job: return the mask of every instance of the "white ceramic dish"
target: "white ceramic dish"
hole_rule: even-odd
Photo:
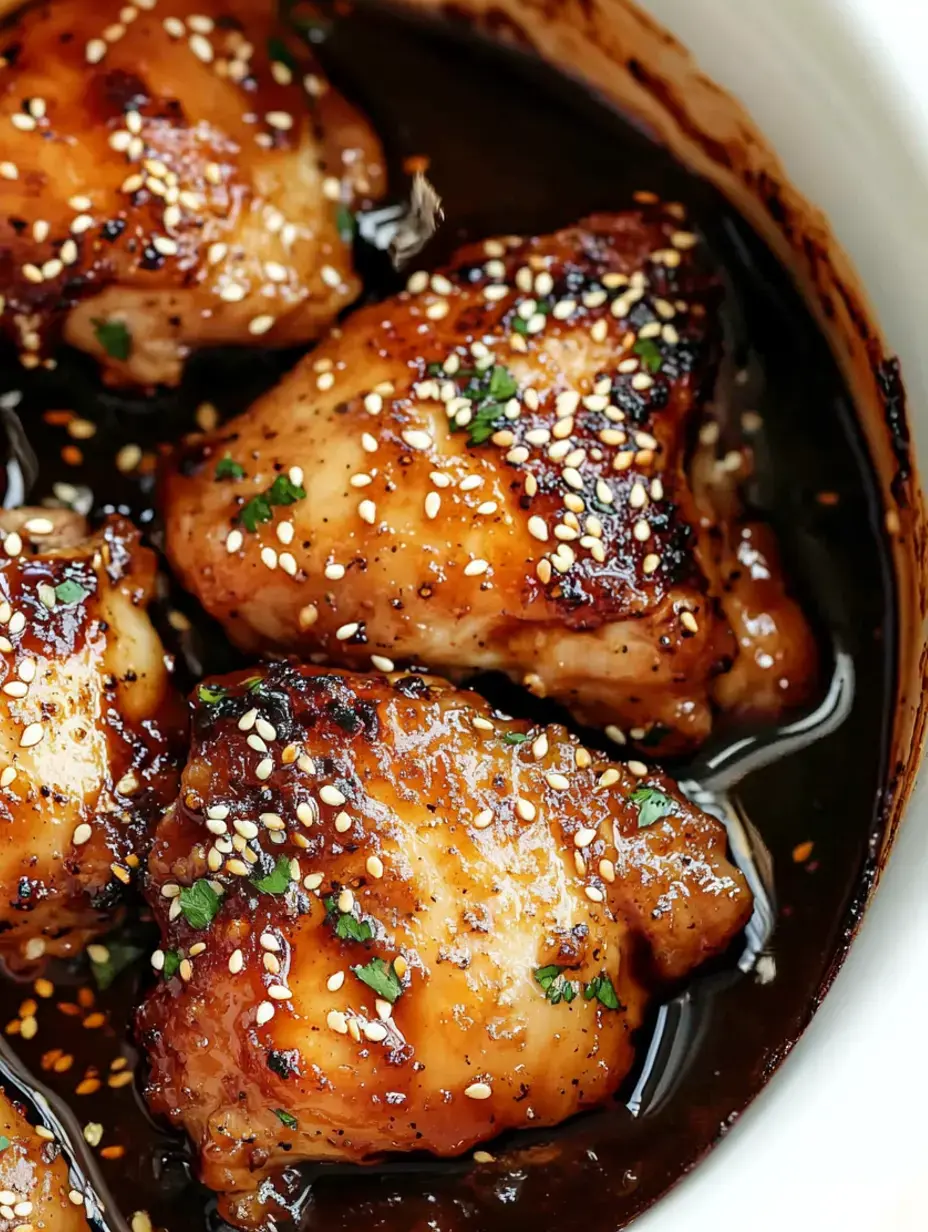
[[[928,860],[928,789],[922,780],[911,802],[886,873],[844,968],[805,1037],[732,1133],[689,1179],[639,1222],[651,1232],[741,1232],[746,1223],[756,1232],[820,1230],[922,1232],[928,1224],[922,1183],[928,1075],[922,1061],[928,998],[928,902],[923,889]],[[928,82],[923,71],[928,43],[928,6],[917,0],[649,0],[643,6],[685,42],[710,76],[739,97],[781,157],[796,187],[826,212],[835,233],[858,269],[890,346],[900,354],[909,400],[909,414],[924,469],[928,458],[928,230]]]

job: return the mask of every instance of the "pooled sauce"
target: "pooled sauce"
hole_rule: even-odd
[[[612,1105],[562,1125],[487,1144],[493,1162],[406,1157],[364,1169],[340,1164],[307,1169],[279,1183],[302,1228],[323,1232],[430,1227],[443,1231],[585,1224],[597,1229],[620,1227],[661,1195],[731,1126],[796,1040],[840,964],[867,891],[878,844],[894,681],[894,595],[875,484],[846,390],[825,342],[782,268],[714,190],[685,171],[643,133],[578,86],[516,52],[482,43],[453,25],[433,26],[371,8],[337,18],[319,50],[334,82],[365,109],[389,150],[392,193],[406,197],[402,160],[423,154],[445,207],[446,221],[416,265],[436,264],[462,241],[500,233],[539,233],[571,223],[590,211],[626,209],[639,189],[684,202],[727,282],[726,354],[718,402],[725,424],[721,451],[749,436],[757,470],[744,495],[778,532],[786,573],[822,638],[824,667],[821,698],[813,713],[792,717],[780,732],[755,733],[722,727],[692,765],[672,768],[699,802],[727,813],[735,854],[753,879],[759,903],[746,942],[655,1012],[639,1046],[639,1064]],[[7,1042],[44,1090],[107,1209],[104,1226],[122,1229],[140,1208],[169,1232],[221,1229],[214,1198],[192,1179],[190,1152],[182,1138],[151,1123],[137,1093],[145,1072],[140,1063],[135,1085],[118,1078],[122,1058],[136,1066],[130,1018],[151,976],[144,956],[99,990],[86,963],[52,969],[53,993],[36,997],[30,981],[3,981]],[[3,420],[19,417],[39,466],[34,483],[25,446],[11,448],[6,502],[54,500],[129,515],[158,542],[152,463],[157,448],[211,417],[236,413],[292,363],[296,356],[224,351],[194,358],[181,391],[144,401],[101,391],[91,364],[66,354],[55,372],[24,374],[12,358],[3,368]],[[183,686],[199,671],[225,671],[239,660],[192,601],[166,585],[160,629],[179,659]],[[358,260],[372,299],[391,293],[403,283],[381,256],[359,242]],[[23,1039],[16,1006],[35,1000],[35,1037]],[[538,703],[504,687],[505,706],[540,715]],[[131,925],[128,940],[147,955],[153,945],[141,918]]]

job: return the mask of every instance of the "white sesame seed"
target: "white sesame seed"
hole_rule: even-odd
[[[320,799],[326,804],[335,807],[340,807],[346,803],[346,798],[342,792],[332,785],[326,784],[321,787],[319,793]]]
[[[265,122],[272,128],[278,131],[289,131],[293,126],[294,121],[292,115],[287,112],[278,110],[269,112],[265,115]]]
[[[276,569],[278,561],[277,553],[275,549],[269,546],[266,546],[261,549],[260,558],[263,564],[270,570]]]
[[[269,985],[267,990],[268,994],[272,999],[280,1001],[287,1000],[292,998],[292,991],[284,985],[280,984]]]
[[[424,505],[426,517],[433,520],[438,514],[441,506],[441,498],[438,492],[430,490],[425,499]]]
[[[465,566],[463,572],[465,576],[480,576],[486,573],[489,567],[488,562],[481,559],[474,559]]]
[[[33,722],[26,726],[20,737],[20,746],[24,748],[32,747],[41,742],[45,734],[43,725],[38,722]]]
[[[272,1002],[268,1001],[262,1001],[259,1005],[256,1014],[256,1022],[258,1026],[262,1026],[271,1020],[274,1016],[276,1011]]]
[[[493,814],[490,809],[486,809],[479,812],[473,819],[473,824],[476,829],[486,829],[492,822],[493,818]]]
[[[76,846],[80,846],[86,844],[90,839],[92,835],[92,827],[87,823],[81,823],[75,829],[72,835],[72,843]]]
[[[371,1022],[366,1024],[363,1030],[366,1038],[372,1042],[380,1042],[386,1038],[389,1032],[387,1027],[381,1022]]]
[[[326,1020],[327,1026],[332,1030],[340,1034],[348,1034],[348,1022],[345,1014],[337,1010],[332,1010],[328,1012]]]
[[[425,450],[430,448],[433,443],[432,438],[429,433],[419,430],[404,430],[401,435],[404,442],[411,448],[418,450]]]
[[[2,161],[0,164],[0,177],[9,180],[16,180],[18,177],[18,169],[15,163],[8,161]]]
[[[528,522],[528,529],[530,534],[537,540],[544,542],[548,540],[549,536],[548,528],[543,518],[537,515],[533,515]]]
[[[274,763],[272,758],[268,757],[258,763],[255,772],[258,779],[262,781],[266,780],[273,771]]]
[[[533,755],[536,760],[542,760],[547,754],[549,750],[549,742],[546,734],[543,731],[533,742],[531,747]]]
[[[650,537],[651,533],[651,529],[649,524],[646,520],[642,518],[635,523],[633,529],[633,536],[639,542],[646,542]]]
[[[635,760],[631,760],[626,763],[630,773],[636,777],[644,777],[648,772],[647,766],[640,761]]]
[[[373,525],[376,521],[376,506],[374,502],[368,499],[360,502],[358,506],[358,513],[362,520],[368,524]]]
[[[195,33],[188,39],[188,44],[190,49],[196,57],[204,63],[211,63],[214,58],[214,49],[208,39],[199,33]]]
[[[562,791],[568,790],[570,786],[570,781],[565,775],[553,772],[546,775],[546,781],[553,790]]]
[[[251,319],[248,326],[249,332],[254,336],[260,336],[266,334],[274,326],[276,318],[271,314],[262,314]]]
[[[85,47],[85,58],[88,63],[94,65],[100,62],[106,54],[107,50],[107,43],[102,39],[96,38],[89,41]]]
[[[685,610],[681,613],[680,620],[682,625],[690,632],[695,634],[698,630],[698,623],[692,612]]]
[[[217,292],[220,299],[226,302],[240,302],[246,296],[246,287],[242,284],[231,280],[223,283]]]
[[[323,265],[320,271],[320,276],[324,284],[332,288],[336,288],[340,286],[342,279],[338,271],[330,265]]]
[[[343,641],[349,640],[356,635],[360,627],[359,622],[349,622],[339,627],[336,631],[335,635],[338,641]]]
[[[372,392],[365,396],[363,405],[365,410],[372,415],[378,414],[382,411],[383,405],[383,400],[380,394]]]
[[[429,276],[426,271],[420,270],[413,273],[407,281],[406,288],[411,294],[418,294],[424,291],[429,285]]]
[[[533,803],[525,798],[519,797],[515,803],[515,811],[521,820],[529,822],[535,819],[537,811]]]
[[[464,1089],[464,1093],[468,1098],[476,1100],[485,1100],[491,1097],[492,1093],[492,1089],[490,1085],[484,1082],[474,1082]]]
[[[384,867],[383,863],[379,857],[375,855],[370,855],[366,862],[366,869],[369,875],[376,879],[382,878],[384,873]]]
[[[584,889],[584,893],[589,900],[596,903],[602,903],[605,897],[603,893],[599,888],[592,886],[586,886]]]
[[[597,834],[596,830],[591,828],[582,828],[574,834],[574,844],[579,849],[585,848],[595,841]]]

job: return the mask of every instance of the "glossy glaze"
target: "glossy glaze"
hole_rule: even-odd
[[[22,1232],[26,1227],[32,1232],[90,1232],[81,1201],[73,1202],[69,1196],[73,1188],[69,1181],[68,1166],[60,1144],[40,1126],[40,1132],[27,1120],[22,1111],[0,1087],[0,1228],[0,1232]]]
[[[193,743],[177,804],[159,828],[149,865],[149,902],[162,927],[161,978],[138,1021],[152,1063],[149,1096],[153,1109],[187,1128],[200,1152],[203,1180],[220,1191],[255,1190],[266,1175],[301,1160],[370,1160],[389,1152],[412,1149],[453,1156],[510,1128],[552,1125],[611,1096],[633,1063],[632,1037],[655,983],[680,978],[728,945],[751,913],[751,897],[739,872],[726,861],[724,828],[683,801],[667,776],[633,761],[630,769],[593,756],[563,729],[503,719],[480,696],[422,676],[353,676],[281,663],[260,676],[220,678],[197,690]],[[183,890],[206,881],[222,899],[211,922],[187,915]],[[574,999],[551,1003],[537,973],[552,965]],[[653,824],[634,793],[661,801]],[[375,963],[387,992],[360,979]],[[606,977],[603,998],[581,993]]]
[[[54,345],[60,337],[100,359],[112,381],[176,384],[190,349],[207,344],[290,345],[314,338],[359,292],[347,240],[339,229],[338,208],[374,200],[382,187],[382,159],[377,139],[358,113],[330,90],[306,44],[280,25],[273,0],[188,0],[172,6],[57,0],[28,6],[0,28],[0,52],[5,58],[0,85],[0,131],[4,133],[0,180],[0,273],[5,297],[0,326],[16,343],[25,366],[54,360]]]
[[[179,455],[164,481],[167,551],[177,574],[243,649],[318,652],[355,667],[383,659],[457,671],[501,669],[536,695],[564,702],[580,719],[678,751],[702,742],[710,730],[713,679],[728,669],[739,650],[725,619],[732,568],[715,569],[711,538],[738,537],[731,508],[715,509],[713,485],[703,485],[704,510],[697,509],[688,473],[688,444],[702,422],[720,351],[719,283],[693,260],[698,242],[680,206],[652,200],[627,213],[599,215],[549,237],[485,241],[460,250],[445,270],[411,275],[409,291],[356,313],[247,414]],[[742,567],[731,604],[746,590],[777,654],[768,657],[773,684],[752,698],[756,713],[775,720],[786,701],[803,702],[813,690],[816,649],[771,560],[764,597]],[[288,484],[288,507],[273,507],[262,524],[249,523],[249,503],[276,482]],[[758,661],[749,621],[742,621],[740,654]]]
[[[187,718],[165,664],[164,649],[145,611],[154,585],[155,558],[128,521],[114,517],[94,535],[73,515],[36,508],[0,514],[3,554],[0,564],[0,937],[0,953],[15,964],[78,951],[89,937],[112,926],[147,849],[151,824],[175,794]]]

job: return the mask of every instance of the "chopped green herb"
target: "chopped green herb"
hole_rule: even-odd
[[[96,339],[111,358],[124,362],[129,359],[132,351],[132,337],[125,323],[118,320],[103,320],[93,318],[92,322]]]
[[[216,480],[232,479],[240,479],[244,477],[245,473],[245,469],[241,464],[234,460],[228,454],[217,463],[215,471],[215,476]]]
[[[269,60],[273,62],[276,61],[282,63],[294,73],[297,69],[297,62],[286,45],[283,40],[277,37],[268,38],[267,45],[267,52]]]
[[[0,1152],[2,1152],[9,1148],[11,1144],[11,1140],[4,1135],[0,1135]]]
[[[455,430],[464,430],[468,432],[471,444],[483,444],[491,437],[505,414],[507,401],[517,393],[518,385],[516,380],[506,367],[495,365],[485,371],[472,375],[461,393],[472,403],[470,422],[459,429],[455,425]],[[460,377],[466,374],[458,373]]]
[[[177,973],[182,959],[182,955],[181,951],[169,950],[164,952],[164,965],[162,969],[163,978],[166,980],[173,978]]]
[[[324,902],[328,918],[335,921],[335,934],[339,939],[363,942],[373,939],[374,931],[370,923],[365,919],[357,917],[351,912],[340,912],[335,897],[328,897]]]
[[[653,374],[661,370],[663,359],[661,352],[655,341],[650,338],[643,339],[639,338],[633,347],[633,352],[640,357],[645,367]]]
[[[655,788],[647,787],[639,787],[628,796],[629,801],[637,804],[639,809],[638,828],[647,828],[663,817],[674,812],[676,803],[669,797]]]
[[[555,964],[536,969],[533,974],[536,981],[545,993],[547,1000],[553,1005],[559,1004],[562,1000],[569,1004],[578,995],[579,987],[577,982],[568,980],[564,974],[565,968]]]
[[[137,962],[146,953],[141,947],[115,939],[102,943],[109,956],[104,962],[97,962],[91,956],[91,970],[99,990],[104,991],[111,986],[119,974]]]
[[[357,227],[357,221],[353,212],[345,204],[339,204],[336,213],[336,224],[340,237],[344,243],[348,243],[353,240]]]
[[[228,695],[228,691],[224,687],[217,685],[202,684],[198,686],[197,695],[199,701],[208,704],[215,704],[221,701]]]
[[[610,977],[605,974],[601,974],[588,982],[584,990],[584,996],[586,1000],[596,999],[607,1009],[616,1010],[620,1009],[621,1005]]]
[[[288,506],[305,497],[306,493],[302,486],[294,484],[287,475],[280,474],[266,491],[250,499],[241,509],[238,516],[242,524],[251,532],[257,531],[257,525],[272,520],[272,506]]]
[[[297,1118],[287,1111],[283,1109],[277,1108],[274,1113],[284,1126],[289,1129],[294,1130],[298,1129],[298,1122]]]
[[[392,964],[388,965],[386,961],[378,957],[374,957],[370,962],[362,966],[356,966],[351,969],[358,979],[370,987],[378,996],[393,1004],[403,992],[403,985]]]
[[[91,593],[79,583],[70,578],[56,585],[55,590],[56,599],[62,604],[70,605],[80,602]]]
[[[285,856],[281,856],[270,874],[257,878],[252,878],[252,882],[259,891],[270,894],[279,895],[285,893],[291,884],[290,859]]]
[[[196,929],[206,929],[220,908],[220,897],[207,880],[201,879],[182,889],[179,898],[181,911],[189,925]]]
[[[503,734],[503,739],[506,744],[515,746],[520,745],[529,740],[529,735],[524,733],[508,732]]]

